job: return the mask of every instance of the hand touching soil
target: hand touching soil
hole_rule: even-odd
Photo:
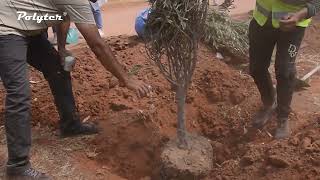
[[[145,83],[144,82],[131,77],[132,78],[130,78],[125,82],[124,86],[125,86],[129,89],[136,92],[137,96],[140,98],[144,97],[150,93],[152,88],[151,87],[151,86]]]

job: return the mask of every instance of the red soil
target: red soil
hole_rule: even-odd
[[[294,112],[291,119],[293,123],[293,135],[289,140],[275,141],[271,138],[275,122],[271,123],[263,131],[254,131],[249,128],[252,115],[260,106],[260,101],[258,93],[252,80],[248,74],[234,69],[221,61],[215,59],[215,54],[204,46],[200,46],[199,53],[199,60],[192,84],[188,94],[186,112],[187,129],[191,132],[197,133],[211,139],[214,150],[214,161],[215,167],[207,179],[316,179],[320,174],[320,121],[315,119],[309,114],[301,114]],[[176,124],[176,106],[174,102],[174,95],[168,83],[162,76],[152,62],[147,59],[143,43],[133,37],[114,37],[107,40],[119,59],[126,69],[152,85],[154,89],[154,93],[148,97],[140,100],[131,92],[117,85],[117,81],[113,79],[110,73],[106,72],[86,45],[81,45],[73,50],[78,60],[75,70],[72,74],[75,96],[82,120],[89,116],[89,121],[97,121],[103,130],[90,145],[97,149],[98,156],[93,159],[98,163],[104,165],[111,169],[113,173],[125,178],[134,180],[146,177],[158,179],[159,157],[163,145],[171,138],[175,136]],[[32,112],[33,122],[57,126],[57,116],[47,84],[37,72],[31,71],[31,80],[37,83],[32,84],[33,94],[33,107]]]

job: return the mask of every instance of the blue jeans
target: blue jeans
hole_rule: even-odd
[[[90,2],[91,7],[92,11],[92,13],[93,13],[97,28],[100,29],[104,28],[103,27],[103,23],[101,11],[99,4],[96,2],[97,3],[92,3]]]

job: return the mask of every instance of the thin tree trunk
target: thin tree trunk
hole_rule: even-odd
[[[187,148],[186,127],[185,129],[185,110],[186,92],[186,88],[181,85],[179,85],[177,89],[176,98],[177,100],[178,112],[177,116],[178,114],[177,121],[178,119],[177,132],[178,138],[179,144],[178,144],[180,148]]]

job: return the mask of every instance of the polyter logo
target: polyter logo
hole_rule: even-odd
[[[47,13],[43,15],[44,14],[38,15],[40,14],[35,13],[32,15],[28,15],[27,12],[23,11],[17,11],[18,16],[18,20],[35,21],[40,24],[43,21],[63,21],[63,19],[62,15],[57,14],[55,15],[50,15]],[[62,14],[65,16],[68,14],[64,13]]]

